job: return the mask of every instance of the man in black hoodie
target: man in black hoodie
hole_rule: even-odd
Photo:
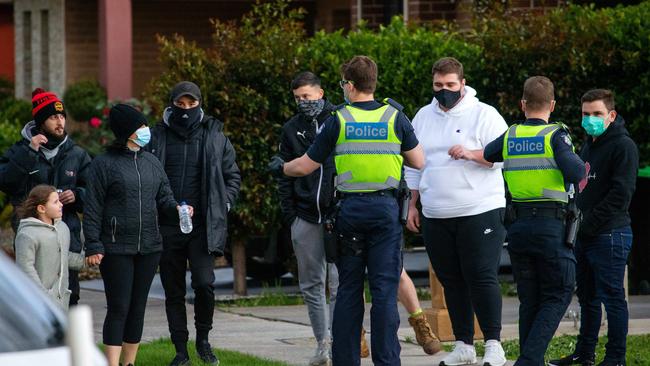
[[[628,312],[624,288],[624,275],[627,259],[632,243],[632,234],[628,209],[634,192],[638,166],[638,150],[625,127],[624,119],[615,111],[614,97],[611,91],[602,89],[587,91],[582,98],[582,125],[589,136],[580,154],[586,165],[586,177],[580,182],[577,204],[584,216],[575,249],[577,264],[577,292],[581,309],[581,325],[575,352],[571,355],[562,359],[550,361],[551,365],[595,365],[594,357],[601,320],[601,302],[605,306],[608,322],[608,340],[605,358],[598,366],[625,365],[626,341],[628,326]]]
[[[333,177],[335,170],[332,158],[314,172],[304,177],[296,178],[284,176],[279,180],[279,190],[284,223],[291,226],[291,235],[298,266],[300,288],[307,304],[311,325],[318,344],[315,356],[310,360],[310,365],[326,365],[330,358],[330,327],[338,284],[338,275],[335,265],[326,263],[323,239],[323,220],[331,205]],[[310,72],[303,72],[296,76],[292,82],[291,87],[299,112],[283,125],[280,146],[280,156],[287,162],[303,155],[311,145],[334,109],[333,105],[323,97],[324,93],[319,77]],[[329,270],[330,309],[328,312],[325,294],[326,275]]]
[[[0,159],[0,190],[7,194],[11,203],[15,207],[21,204],[33,187],[40,184],[46,184],[54,186],[61,191],[59,197],[63,205],[63,220],[71,230],[70,251],[80,253],[82,249],[80,234],[81,224],[78,214],[82,212],[85,193],[86,177],[91,160],[87,152],[72,141],[65,131],[66,115],[64,105],[54,93],[38,88],[32,92],[33,116],[34,120],[27,123],[21,132],[22,139],[9,148]],[[70,306],[78,303],[80,293],[78,275],[78,271],[69,271]],[[12,226],[15,232],[19,221],[14,213],[12,220]]]
[[[163,121],[153,128],[151,142],[147,147],[163,164],[176,200],[194,207],[193,230],[187,234],[181,233],[178,216],[160,215],[160,230],[163,237],[163,252],[160,263],[161,280],[165,291],[166,299],[165,303],[171,338],[177,353],[170,366],[189,365],[189,358],[187,349],[188,333],[185,303],[186,285],[185,280],[188,260],[191,273],[191,285],[195,294],[194,303],[197,353],[203,361],[209,364],[218,364],[218,360],[212,351],[208,339],[208,334],[212,327],[214,308],[214,258],[223,255],[227,231],[227,215],[237,198],[241,181],[240,171],[235,161],[235,149],[223,132],[223,123],[212,116],[206,115],[202,109],[202,99],[199,87],[192,82],[182,81],[171,90],[170,105],[164,112]]]

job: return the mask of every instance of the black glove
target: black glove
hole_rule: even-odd
[[[274,155],[268,164],[267,167],[267,171],[271,173],[274,177],[279,178],[283,176],[284,175],[283,171],[284,161],[280,156],[276,155]]]

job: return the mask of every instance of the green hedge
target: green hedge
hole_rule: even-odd
[[[31,111],[32,107],[30,102],[24,100],[14,99],[14,93],[13,84],[9,81],[5,79],[0,79],[0,154],[4,154],[6,150],[21,138],[20,132],[26,123],[32,119]],[[12,209],[11,205],[6,204],[7,198],[5,194],[0,191],[0,228],[9,228]]]
[[[458,33],[435,32],[426,27],[416,26],[406,26],[402,20],[396,17],[390,24],[375,31],[363,27],[357,31],[345,34],[341,31],[331,33],[319,32],[312,38],[307,40],[301,49],[302,67],[315,72],[322,78],[326,92],[335,103],[343,103],[342,94],[338,82],[341,78],[339,70],[340,65],[356,55],[368,55],[378,64],[379,77],[376,97],[380,99],[390,97],[403,105],[407,114],[412,117],[420,107],[431,102],[433,97],[431,71],[434,61],[445,56],[454,56],[464,63],[468,76],[479,74],[478,63],[475,61],[480,59],[481,50],[479,46],[466,42]]]
[[[613,89],[617,96],[618,110],[627,120],[631,131],[640,148],[642,164],[650,163],[650,93],[650,1],[638,5],[597,10],[592,7],[568,6],[541,15],[516,17],[508,13],[483,13],[475,19],[474,31],[458,32],[449,27],[439,31],[424,26],[404,25],[397,17],[388,26],[375,30],[363,28],[350,32],[319,33],[308,39],[302,29],[300,12],[288,10],[288,1],[278,0],[270,3],[259,4],[237,24],[214,21],[213,46],[203,49],[179,36],[160,39],[161,57],[166,70],[150,84],[148,96],[158,114],[167,103],[170,87],[180,80],[193,80],[202,88],[207,111],[224,120],[226,132],[235,146],[243,176],[242,196],[236,211],[236,227],[261,233],[277,222],[277,201],[270,188],[275,184],[264,169],[279,140],[279,128],[295,110],[290,88],[290,80],[298,71],[311,70],[322,76],[327,97],[335,103],[343,102],[339,84],[339,65],[356,54],[369,55],[377,61],[380,72],[377,98],[391,97],[405,106],[406,113],[412,117],[420,107],[432,100],[431,65],[441,56],[454,56],[464,63],[468,85],[477,89],[479,99],[495,106],[510,123],[523,118],[518,108],[523,82],[530,75],[547,75],[555,82],[558,106],[553,118],[569,124],[578,142],[583,135],[580,125],[580,97],[588,88],[603,87]]]
[[[107,99],[107,95],[103,87],[96,80],[83,80],[68,86],[65,91],[63,98],[67,112],[73,119],[79,122],[87,122],[94,117],[98,117],[101,110],[106,104]]]
[[[634,6],[599,9],[575,5],[557,9],[544,16],[529,15],[521,17],[514,17],[507,13],[485,17],[476,21],[475,31],[466,38],[482,47],[482,68],[481,83],[476,85],[483,99],[494,105],[510,121],[523,118],[518,108],[523,82],[528,77],[534,75],[546,75],[555,83],[557,104],[553,117],[568,124],[579,141],[584,135],[580,125],[580,96],[591,88],[609,88],[615,92],[618,112],[625,118],[633,137],[639,146],[643,166],[650,162],[650,41],[650,1]]]

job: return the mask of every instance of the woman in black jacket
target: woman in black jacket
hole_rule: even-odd
[[[85,203],[83,224],[87,261],[89,265],[99,264],[104,284],[107,303],[107,312],[103,328],[103,341],[110,366],[118,366],[123,349],[123,363],[127,365],[134,364],[139,343],[141,338],[147,297],[162,251],[162,242],[158,227],[158,210],[176,215],[178,205],[173,196],[167,177],[161,164],[153,155],[140,149],[149,142],[150,134],[144,115],[128,105],[118,104],[111,109],[109,115],[110,126],[115,136],[115,142],[101,155],[92,162],[87,183],[87,199]]]

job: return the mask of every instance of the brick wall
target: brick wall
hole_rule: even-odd
[[[90,79],[97,80],[99,76],[99,58],[98,35],[98,8],[97,1],[81,0],[65,0],[65,27],[66,59],[66,84],[70,84],[83,79]]]
[[[473,0],[408,0],[408,17],[409,21],[420,22],[428,22],[437,20],[458,21],[463,25],[468,26],[471,18],[471,12],[473,4]],[[381,0],[362,0],[362,17],[368,24],[371,28],[375,28],[387,21],[386,12],[386,7],[388,3],[394,8],[398,6],[397,13],[402,13],[401,2]],[[510,6],[517,10],[526,10],[533,9],[541,12],[567,2],[563,0],[511,0]],[[349,0],[351,24],[355,25],[357,22],[357,0]]]
[[[221,2],[185,1],[181,2],[133,0],[132,10],[133,22],[133,94],[137,97],[145,90],[147,83],[161,71],[162,67],[158,59],[159,51],[156,41],[156,34],[168,36],[177,33],[182,35],[189,40],[196,41],[200,46],[205,47],[209,46],[211,42],[212,27],[209,18],[230,19],[237,18],[250,9],[250,3],[241,1],[227,2]]]
[[[350,29],[351,25],[351,11],[350,0],[316,0],[315,14],[307,14],[308,18],[314,18],[314,30],[320,30],[322,29],[331,32],[340,29]]]
[[[243,14],[251,9],[253,1],[242,0],[228,1],[207,1],[203,0],[183,1],[159,0],[132,0],[133,34],[133,95],[138,98],[146,88],[148,82],[162,70],[158,57],[158,46],[156,42],[156,33],[167,36],[177,33],[192,41],[196,41],[201,47],[208,47],[211,43],[212,27],[208,19],[215,18],[224,20],[240,18]],[[66,0],[66,55],[67,85],[83,79],[99,79],[98,12],[98,0]],[[312,16],[305,20],[306,29],[314,29],[315,1],[296,1],[293,6],[303,6]]]
[[[179,34],[203,47],[209,47],[212,43],[212,26],[209,20],[215,18],[223,20],[238,19],[252,8],[253,1],[200,1],[140,0],[133,0],[133,95],[137,97],[141,95],[152,78],[156,76],[163,69],[159,61],[159,50],[156,41],[156,34],[169,36],[175,33]],[[315,13],[315,1],[297,1],[292,5],[306,8],[310,15]],[[305,29],[314,29],[314,17],[305,18]]]
[[[438,0],[412,0],[408,2],[409,12],[409,20],[419,22],[425,22],[444,19],[445,20],[452,20],[456,19],[457,13],[457,5],[460,1]]]

